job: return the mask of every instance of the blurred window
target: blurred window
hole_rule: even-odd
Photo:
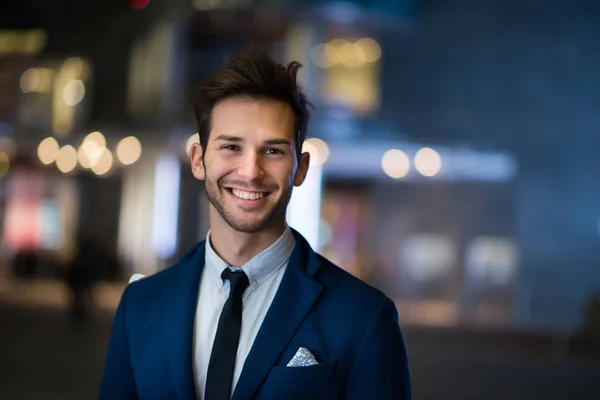
[[[405,272],[411,280],[423,283],[444,278],[451,272],[456,260],[456,247],[450,235],[424,234],[410,236],[403,244],[401,248],[401,263]]]
[[[517,249],[516,245],[512,239],[503,237],[496,237],[480,236],[473,239],[466,248],[465,261],[466,274],[470,284],[476,287],[499,286],[506,286],[512,282],[515,274],[517,261]]]

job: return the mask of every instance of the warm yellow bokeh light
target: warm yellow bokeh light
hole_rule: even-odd
[[[101,132],[97,131],[87,135],[78,150],[78,160],[82,167],[88,169],[96,165],[96,164],[106,149],[106,140],[104,136]]]
[[[415,166],[418,172],[427,177],[432,177],[438,174],[441,169],[442,164],[440,155],[434,150],[426,147],[419,150],[416,154],[414,160]]]
[[[361,65],[366,62],[367,58],[367,53],[366,49],[357,42],[353,43],[352,44],[352,48],[353,56],[356,61],[355,62],[359,65]]]
[[[407,175],[410,169],[410,162],[409,158],[405,153],[400,150],[396,149],[390,149],[383,154],[381,166],[384,172],[389,176],[395,179],[403,178]]]
[[[78,152],[78,161],[81,166],[86,169],[88,169],[92,166],[84,148],[84,144],[83,144],[81,145],[80,145],[77,152]]]
[[[23,93],[29,93],[35,91],[38,87],[40,83],[41,79],[40,74],[38,69],[34,68],[30,68],[24,72],[21,76],[20,81],[20,86]]]
[[[325,43],[318,44],[310,51],[310,57],[315,65],[321,68],[329,68],[338,63],[346,67],[353,68],[357,68],[362,66],[366,63],[372,63],[378,61],[381,56],[381,48],[377,42],[370,38],[363,38],[353,42],[348,41],[344,39],[337,38]]]
[[[118,144],[116,150],[116,154],[119,161],[124,165],[130,165],[136,162],[140,157],[142,153],[142,147],[140,142],[137,138],[133,136],[129,136],[121,140]]]
[[[5,176],[8,172],[10,168],[10,159],[7,153],[3,151],[0,151],[0,177],[1,177]]]
[[[320,166],[324,164],[327,160],[329,156],[329,148],[326,142],[320,139],[316,138],[311,138],[304,141],[302,149],[302,152],[309,152],[311,156],[310,163],[313,166]]]
[[[37,150],[37,154],[39,159],[43,164],[48,165],[56,161],[58,155],[59,149],[59,145],[57,141],[52,137],[48,137],[43,139],[38,146]]]
[[[68,106],[74,106],[82,101],[85,95],[85,86],[81,80],[72,80],[65,85],[62,92],[63,98],[64,103]]]
[[[345,39],[337,38],[329,41],[329,44],[335,48],[338,48],[347,43],[349,42]]]
[[[336,62],[329,57],[328,57],[325,50],[327,46],[324,44],[317,44],[312,50],[311,48],[310,57],[315,65],[321,68],[328,68],[332,67]]]
[[[347,66],[355,66],[358,61],[360,65],[361,61],[356,59],[354,52],[354,47],[353,43],[344,43],[337,48],[337,60],[341,63]]]
[[[378,60],[381,56],[381,49],[379,45],[375,40],[368,38],[363,38],[355,42],[355,45],[361,49],[361,54],[364,62],[374,62]]]
[[[341,58],[349,55],[343,51],[339,52],[343,47],[349,43],[343,39],[333,39],[324,45],[324,55],[329,61],[333,63],[342,62]]]
[[[101,132],[97,131],[96,131],[87,135],[85,139],[84,138],[84,142],[89,141],[94,142],[97,146],[98,147],[106,147],[106,140],[104,136]]]
[[[95,165],[97,161],[103,153],[105,149],[104,147],[98,147],[95,142],[90,141],[86,141],[78,148],[78,160],[80,164],[83,168],[88,169]]]
[[[95,165],[90,168],[95,174],[100,176],[105,174],[109,172],[113,165],[113,158],[112,154],[109,150],[105,148]]]
[[[77,152],[74,147],[70,145],[66,145],[61,148],[58,152],[56,163],[57,167],[60,171],[64,173],[68,173],[72,171],[76,167],[77,163]]]

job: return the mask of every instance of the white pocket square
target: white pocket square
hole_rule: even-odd
[[[130,284],[145,277],[145,275],[137,273],[132,275],[129,281],[129,285]]]
[[[287,367],[304,367],[319,364],[314,355],[307,349],[301,346],[297,351],[293,358],[291,359],[287,365]]]

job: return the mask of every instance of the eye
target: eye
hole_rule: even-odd
[[[280,149],[274,148],[270,148],[265,151],[266,154],[272,155],[285,154]]]
[[[227,150],[234,151],[239,150],[239,147],[236,145],[235,145],[229,144],[231,145],[226,145],[221,147],[222,149]]]

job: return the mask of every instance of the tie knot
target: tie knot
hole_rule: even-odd
[[[230,294],[242,295],[245,290],[249,285],[249,280],[245,272],[242,270],[231,271],[228,267],[221,273],[221,278],[225,280],[225,279],[230,281]]]

